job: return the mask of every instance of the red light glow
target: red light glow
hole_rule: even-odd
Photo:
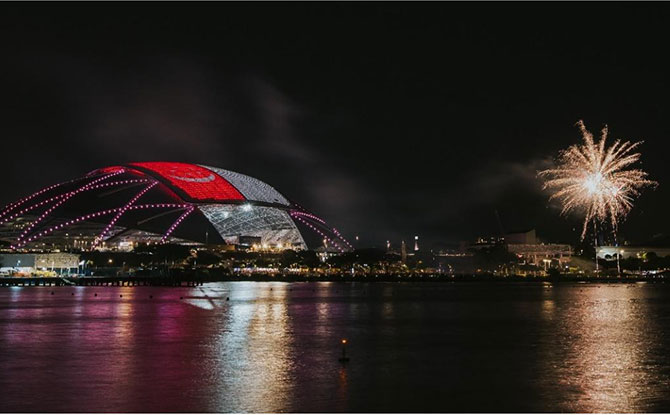
[[[215,201],[238,200],[245,200],[244,196],[230,183],[215,173],[203,167],[196,165],[184,163],[164,162],[142,162],[140,163],[132,163],[131,165],[147,169],[157,174],[172,185],[186,194],[191,200],[198,201]]]

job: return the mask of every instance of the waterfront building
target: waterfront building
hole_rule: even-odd
[[[28,276],[38,274],[49,275],[77,273],[80,262],[80,257],[78,254],[59,252],[48,252],[46,253],[4,253],[0,254],[0,275],[9,275]]]
[[[503,237],[498,236],[480,237],[469,248],[474,251],[490,249],[497,246],[506,248],[508,252],[515,254],[521,265],[529,265],[539,267],[546,269],[554,267],[564,268],[570,260],[573,254],[573,250],[571,246],[567,244],[546,243],[537,238],[535,229],[531,229],[521,231],[508,233]]]
[[[505,235],[504,240],[509,252],[515,254],[523,263],[533,265],[540,266],[546,269],[550,267],[559,267],[563,268],[571,259],[573,251],[571,246],[567,244],[546,243],[542,242],[537,238],[535,229],[531,229],[518,232],[509,233]]]
[[[653,253],[660,257],[665,257],[670,255],[670,247],[639,246],[627,246],[598,246],[596,250],[598,258],[606,260],[616,259],[618,254],[620,259],[637,258],[642,259],[646,259],[649,253]]]
[[[564,267],[571,259],[573,252],[572,247],[567,244],[539,243],[533,244],[507,244],[508,251],[515,255],[526,264],[541,266],[545,268],[552,267]]]

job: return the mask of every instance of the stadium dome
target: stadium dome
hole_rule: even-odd
[[[64,246],[82,250],[142,242],[200,244],[227,244],[285,249],[307,249],[305,234],[340,251],[350,250],[351,246],[336,229],[329,227],[324,220],[292,202],[270,185],[252,177],[220,168],[176,162],[139,162],[94,170],[83,177],[50,186],[6,206],[0,212],[0,239],[9,243],[13,249],[38,249]]]

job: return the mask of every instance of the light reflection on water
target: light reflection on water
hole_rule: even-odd
[[[0,411],[67,412],[71,411],[156,412],[202,411],[207,412],[371,412],[527,411],[572,412],[637,412],[670,410],[670,287],[662,284],[635,285],[539,284],[407,284],[261,283],[217,283],[195,288],[122,287],[33,287],[0,289]],[[350,362],[345,366],[339,363],[341,337],[349,339]]]
[[[670,378],[668,359],[662,350],[667,344],[668,327],[667,322],[668,307],[663,304],[665,327],[657,319],[659,302],[668,300],[665,290],[656,288],[643,288],[633,285],[599,285],[571,293],[569,300],[562,291],[558,300],[545,300],[553,302],[558,301],[559,307],[551,307],[551,318],[557,325],[555,330],[558,335],[553,343],[548,343],[547,354],[543,360],[551,366],[552,376],[569,397],[562,402],[557,402],[558,410],[586,412],[640,412],[653,410],[655,403],[666,403]]]

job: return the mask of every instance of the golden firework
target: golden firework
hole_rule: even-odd
[[[604,223],[608,220],[615,231],[620,223],[632,209],[634,199],[639,195],[642,187],[658,185],[655,181],[649,180],[647,172],[630,167],[639,161],[641,154],[633,151],[643,142],[634,142],[617,140],[610,147],[606,147],[608,132],[607,125],[602,129],[600,141],[595,143],[592,133],[587,130],[582,120],[576,122],[583,136],[583,143],[574,145],[560,152],[555,168],[542,171],[538,174],[545,179],[543,188],[553,192],[550,199],[558,199],[563,207],[561,214],[565,215],[573,211],[585,214],[581,239],[585,237],[590,222]]]

